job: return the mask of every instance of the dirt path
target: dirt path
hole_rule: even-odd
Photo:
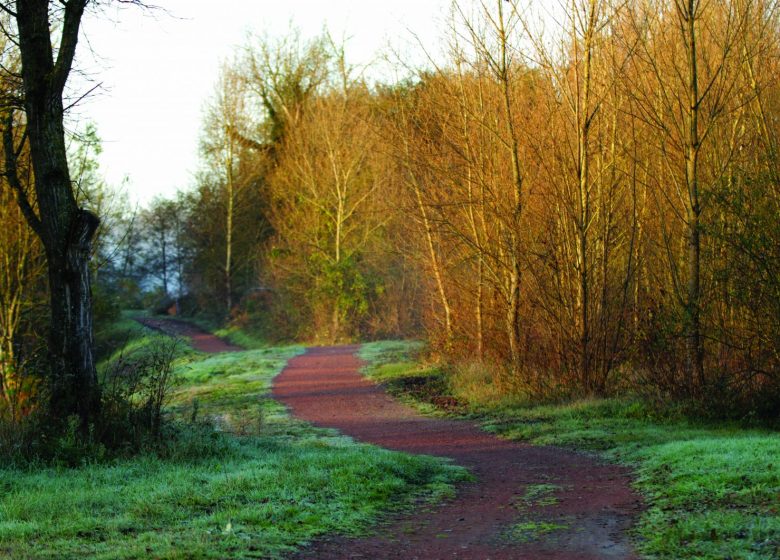
[[[589,456],[556,448],[525,445],[493,437],[469,422],[426,418],[389,397],[380,387],[360,376],[361,361],[354,356],[358,346],[310,348],[305,354],[292,359],[274,382],[273,396],[288,406],[296,416],[321,426],[333,427],[359,440],[396,450],[448,457],[471,470],[477,481],[461,485],[454,501],[387,521],[376,536],[360,539],[337,537],[321,540],[295,556],[300,559],[505,560],[546,560],[635,559],[626,535],[641,504],[639,497],[630,489],[627,470],[602,463]],[[193,325],[178,320],[143,318],[140,323],[170,335],[190,337],[194,347],[206,353],[242,350]],[[518,543],[506,537],[511,526],[521,523],[534,523],[536,528],[550,531],[527,530]],[[553,489],[529,501],[528,490]]]
[[[469,468],[478,480],[459,487],[457,498],[430,511],[419,511],[387,523],[377,536],[355,540],[338,537],[320,541],[298,554],[296,558],[325,560],[346,558],[427,560],[446,559],[498,560],[503,559],[636,559],[626,536],[641,499],[630,489],[627,470],[613,465],[606,465],[589,456],[551,447],[537,447],[506,441],[487,434],[468,422],[427,418],[387,396],[381,388],[363,378],[358,371],[361,363],[354,355],[357,347],[345,347],[313,348],[292,360],[274,382],[273,394],[297,416],[318,425],[336,428],[356,439],[407,452],[445,456]],[[527,523],[520,543],[506,538],[511,525]],[[526,492],[546,488],[554,491],[528,503]]]
[[[144,318],[135,318],[138,322],[145,326],[172,336],[177,336],[189,338],[193,347],[197,350],[208,353],[212,353],[236,351],[243,350],[240,348],[232,345],[196,326],[186,322],[174,319],[152,318],[142,317]]]

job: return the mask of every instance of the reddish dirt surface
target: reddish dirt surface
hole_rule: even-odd
[[[194,349],[208,353],[212,353],[238,351],[242,350],[240,347],[234,346],[196,326],[185,322],[174,319],[152,318],[137,318],[136,320],[143,325],[162,332],[171,336],[189,338]]]
[[[336,537],[320,540],[294,557],[306,559],[507,560],[551,560],[636,559],[627,537],[634,515],[641,509],[641,500],[631,489],[627,469],[603,463],[590,456],[552,447],[531,446],[496,438],[469,422],[428,418],[390,398],[380,387],[360,376],[361,361],[355,356],[358,346],[310,348],[305,354],[292,359],[274,382],[273,396],[288,406],[294,415],[320,426],[335,428],[356,439],[396,450],[447,457],[470,469],[477,481],[459,485],[456,498],[446,503],[388,519],[375,536],[359,539]],[[194,347],[206,353],[242,350],[191,324],[172,319],[140,318],[140,323],[167,334],[190,338]],[[512,525],[529,521],[553,523],[561,528],[526,542],[512,542],[506,534]],[[554,503],[530,505],[522,500],[528,487],[535,484],[555,484]]]
[[[295,557],[301,559],[463,559],[486,560],[519,559],[636,559],[626,535],[642,502],[631,489],[629,473],[624,468],[603,463],[593,457],[552,447],[539,447],[498,439],[469,422],[428,418],[390,398],[380,387],[362,377],[358,371],[362,364],[355,356],[356,346],[312,348],[291,361],[274,382],[273,396],[288,406],[296,416],[320,426],[336,428],[358,440],[401,451],[448,457],[471,470],[477,481],[460,485],[455,499],[444,504],[387,520],[376,536],[359,539],[336,537],[318,541]],[[531,521],[554,523],[563,527],[525,542],[513,542],[506,536],[511,525]],[[553,494],[557,503],[527,506],[522,499],[529,484],[553,484],[560,488]]]

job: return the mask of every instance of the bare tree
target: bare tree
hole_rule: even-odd
[[[525,178],[520,154],[521,138],[516,115],[517,100],[513,98],[517,82],[526,70],[519,51],[512,44],[520,31],[519,3],[515,1],[498,0],[494,10],[484,3],[480,4],[478,18],[471,18],[460,4],[454,4],[465,31],[465,38],[475,52],[476,64],[486,69],[490,77],[498,86],[500,99],[500,121],[481,123],[492,132],[509,157],[510,187],[509,200],[504,204],[508,209],[502,220],[503,231],[500,235],[500,241],[503,245],[501,259],[506,261],[504,291],[506,306],[504,321],[511,368],[517,370],[521,364],[521,300],[523,248],[522,243],[523,215],[525,199]]]
[[[225,64],[221,71],[214,100],[209,108],[206,127],[207,133],[202,142],[202,150],[211,161],[215,172],[219,177],[219,181],[224,187],[225,206],[224,211],[224,221],[225,235],[223,273],[224,274],[225,314],[229,316],[233,303],[234,284],[233,280],[234,266],[234,232],[236,213],[236,204],[240,197],[240,190],[247,185],[237,178],[241,144],[241,139],[248,137],[238,122],[246,113],[244,106],[245,93],[243,89],[244,82],[240,80],[236,70]]]
[[[18,34],[23,92],[24,121],[14,117],[13,108],[7,108],[4,120],[5,174],[18,199],[18,203],[30,226],[40,238],[44,247],[48,269],[51,317],[50,330],[50,407],[55,419],[78,415],[82,430],[86,431],[90,423],[94,422],[100,410],[100,391],[95,368],[89,262],[93,237],[99,224],[97,216],[78,205],[69,173],[63,123],[63,91],[72,67],[78,41],[80,24],[88,0],[69,0],[62,2],[43,0],[17,0],[14,5],[3,3],[0,7],[13,18]],[[21,147],[25,141],[29,142],[35,189],[36,211],[19,177],[17,162]],[[52,15],[62,20],[53,26]],[[56,27],[59,31],[59,38],[51,33]]]
[[[19,338],[25,328],[23,320],[33,302],[31,296],[36,284],[35,280],[43,275],[41,248],[34,235],[27,225],[9,189],[0,190],[0,218],[4,226],[0,229],[0,310],[0,400],[4,401],[11,418],[15,418],[20,412],[19,407],[24,405],[22,392],[23,388],[22,365],[23,357],[19,355],[20,342]]]
[[[685,341],[685,384],[689,391],[704,385],[705,381],[702,277],[703,196],[723,177],[732,154],[726,152],[702,169],[703,155],[714,149],[715,135],[733,107],[732,101],[738,98],[739,41],[747,21],[750,1],[743,7],[728,1],[673,0],[669,2],[646,2],[630,12],[632,36],[627,41],[636,45],[636,55],[632,60],[630,95],[642,118],[655,133],[660,174],[670,183],[658,191],[663,200],[679,217],[682,224],[685,247],[684,265],[679,267],[669,225],[663,224],[665,251],[668,255],[673,289],[682,306]]]

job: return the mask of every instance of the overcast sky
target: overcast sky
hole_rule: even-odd
[[[413,43],[412,32],[435,47],[450,0],[218,0],[155,0],[166,12],[145,12],[135,8],[111,8],[85,18],[79,52],[79,67],[102,87],[80,104],[73,116],[74,126],[82,126],[87,119],[94,122],[103,141],[102,169],[110,184],[118,187],[127,176],[126,188],[132,200],[146,202],[157,194],[167,195],[191,186],[193,174],[197,167],[197,152],[202,109],[212,91],[221,61],[228,59],[237,46],[244,44],[248,32],[281,36],[293,25],[300,29],[304,37],[314,36],[327,27],[335,37],[348,37],[347,56],[355,64],[367,63],[390,43],[400,45]],[[72,80],[73,87],[82,92],[88,87],[78,76]]]

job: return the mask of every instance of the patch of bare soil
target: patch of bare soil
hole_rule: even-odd
[[[502,440],[481,430],[471,422],[428,418],[390,398],[383,389],[359,375],[360,361],[354,354],[358,347],[310,348],[306,353],[291,360],[274,382],[273,394],[297,416],[316,425],[335,428],[356,439],[396,450],[447,457],[470,469],[477,481],[460,485],[455,500],[388,520],[376,536],[358,539],[337,537],[320,540],[296,556],[301,559],[464,559],[487,560],[516,559],[636,559],[627,536],[634,517],[641,508],[641,499],[631,488],[627,469],[604,463],[591,456],[557,448],[534,446]]]

